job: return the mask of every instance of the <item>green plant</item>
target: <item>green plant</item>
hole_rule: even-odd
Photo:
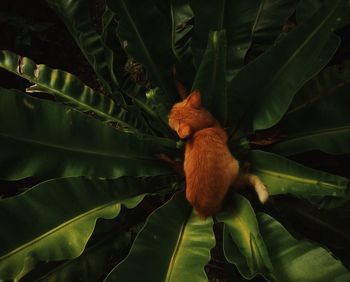
[[[278,221],[268,214],[299,214],[342,237],[341,249],[349,250],[349,230],[329,219],[345,212],[349,205],[349,179],[307,167],[287,158],[297,153],[318,150],[331,154],[348,154],[350,134],[349,95],[349,61],[340,71],[338,66],[325,67],[339,47],[340,40],[334,31],[349,23],[350,3],[346,0],[319,1],[305,0],[266,1],[246,0],[209,1],[189,0],[155,1],[109,0],[102,18],[102,33],[95,32],[91,19],[88,1],[46,1],[62,19],[98,77],[101,87],[93,90],[70,73],[34,63],[31,59],[6,51],[0,52],[0,66],[30,81],[33,85],[26,90],[31,96],[17,90],[0,88],[0,121],[1,179],[11,181],[33,176],[43,181],[18,196],[0,200],[0,279],[20,279],[36,267],[38,262],[66,260],[57,266],[48,264],[47,274],[34,279],[67,281],[104,279],[110,281],[207,281],[204,267],[210,259],[210,251],[215,245],[213,225],[223,229],[223,250],[227,261],[235,265],[244,278],[250,279],[259,274],[271,281],[350,281],[349,259],[345,255],[342,262],[316,243],[296,239]],[[204,221],[198,219],[185,199],[183,180],[157,158],[158,153],[181,159],[183,146],[167,125],[167,113],[172,104],[179,99],[173,80],[174,65],[179,79],[189,87],[201,89],[204,104],[220,121],[230,134],[229,147],[241,163],[249,163],[252,169],[268,187],[273,203],[266,207],[256,206],[256,214],[248,199],[235,193],[229,195],[232,208]],[[131,213],[133,208],[142,202],[146,195],[155,195],[165,203],[151,213],[138,233],[127,257],[113,269],[114,263],[106,267],[109,245],[114,254],[126,247],[130,239],[124,232],[132,226],[107,225],[105,230],[93,229],[98,218],[110,219]],[[116,62],[118,40],[128,55],[145,67],[147,86],[137,84]],[[280,33],[287,19],[296,14],[296,27],[289,33]],[[93,232],[102,234],[98,244],[85,248]],[[49,93],[52,101],[35,98],[37,92]],[[298,201],[292,206],[293,196],[312,204]],[[289,194],[286,201],[273,196]],[[316,207],[319,213],[312,211],[310,207]]]

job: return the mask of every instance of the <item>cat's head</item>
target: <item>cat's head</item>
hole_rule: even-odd
[[[206,128],[211,127],[215,127],[219,126],[218,121],[207,111],[202,107],[201,102],[201,96],[199,90],[195,90],[183,101],[175,104],[172,108],[169,115],[169,125],[172,129],[176,131],[178,135],[181,139],[188,138],[197,131]]]

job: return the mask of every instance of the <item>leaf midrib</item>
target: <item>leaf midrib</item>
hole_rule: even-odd
[[[295,51],[281,67],[272,77],[267,84],[265,84],[261,92],[262,93],[266,92],[266,89],[269,89],[276,79],[276,78],[282,74],[289,65],[295,58],[313,38],[317,32],[321,29],[337,9],[339,5],[339,0],[338,2],[325,18],[323,20],[311,33]],[[261,115],[263,111],[264,113],[266,108],[264,108],[260,107],[260,108],[257,112],[256,116]],[[266,96],[268,98],[271,96],[267,95],[260,95],[260,97],[264,97],[266,102],[267,100],[271,100],[269,99],[266,100]],[[256,104],[258,104],[255,99],[253,102]],[[264,99],[260,101],[263,103]],[[261,128],[257,128],[255,129],[259,129]],[[268,125],[270,126],[274,125],[272,124],[273,125]],[[254,108],[256,107],[251,107]]]
[[[293,175],[287,174],[280,172],[264,169],[260,169],[256,168],[255,171],[280,179],[283,179],[295,182],[312,185],[317,185],[334,188],[339,190],[343,190],[343,188],[347,186],[345,185],[338,185],[327,182],[317,180],[308,178],[298,177]]]
[[[169,91],[167,86],[165,85],[161,76],[160,75],[161,72],[158,70],[154,62],[152,57],[149,52],[144,42],[140,33],[139,32],[135,22],[131,16],[129,12],[129,10],[124,0],[121,0],[120,2],[127,17],[131,25],[131,29],[134,30],[135,33],[139,42],[140,43],[145,55],[148,62],[152,70],[153,75],[155,76],[158,81],[158,82],[165,92]]]
[[[1,257],[0,256],[0,261],[5,259],[33,245],[39,241],[47,237],[56,232],[58,232],[65,227],[78,221],[84,217],[87,217],[92,214],[119,202],[119,206],[121,201],[115,200],[113,200],[101,206],[99,206],[82,214],[59,225],[45,233],[34,239],[15,249],[5,255]]]
[[[256,32],[257,27],[261,18],[262,13],[264,9],[264,6],[266,2],[265,0],[261,0],[261,4],[260,2],[259,6],[255,20],[251,30],[251,41],[254,37],[254,35]]]
[[[257,260],[259,260],[254,254],[253,246],[252,246],[251,242],[252,236],[257,236],[259,232],[258,230],[253,230],[254,234],[251,231],[243,217],[237,213],[237,214],[234,219],[234,225],[233,230],[238,228],[241,232],[243,240],[245,247],[251,252],[245,252],[247,253],[242,252],[240,247],[237,246],[240,244],[236,244],[241,255],[246,259],[248,266],[249,269],[252,270],[251,268],[259,269]],[[231,240],[236,243],[237,242],[233,239],[234,235],[232,234],[230,224],[226,224],[228,227],[228,232],[231,236]],[[264,265],[264,262],[261,263]]]
[[[87,104],[83,103],[79,100],[76,99],[71,96],[67,95],[60,91],[59,90],[50,88],[46,86],[35,81],[35,83],[36,83],[45,89],[49,89],[47,90],[55,93],[59,96],[63,97],[65,99],[72,101],[82,107],[95,113],[100,116],[117,123],[121,126],[137,131],[135,127],[134,129],[130,124],[126,123],[123,121],[100,110],[96,108],[94,108]],[[109,107],[109,109],[117,105],[111,99]],[[88,86],[84,85],[84,89],[85,87],[89,88]],[[98,93],[97,93],[97,95],[102,95]],[[95,93],[97,92],[92,91]]]
[[[324,97],[327,97],[331,95],[337,95],[333,93],[335,92],[335,91],[342,88],[348,84],[349,84],[350,87],[350,77],[335,85],[332,85],[329,90],[324,91],[317,95],[312,97],[310,100],[308,100],[302,104],[301,104],[287,112],[284,117],[289,116],[287,115],[293,114],[313,105],[317,102]]]
[[[191,215],[192,209],[189,209],[188,213],[184,222],[182,223],[178,238],[177,239],[176,245],[170,260],[166,274],[166,276],[165,281],[167,282],[171,281],[171,279],[175,264],[176,264],[176,259],[177,255],[179,252],[182,242],[186,227],[188,221]]]
[[[243,219],[241,215],[236,215],[236,217],[235,228],[239,229],[243,232],[242,233],[246,246],[249,246],[249,250],[250,248],[250,239],[251,233],[249,229],[249,228],[246,223]],[[240,248],[238,248],[242,255],[245,256],[247,256],[241,252]],[[232,238],[231,231],[229,231],[229,232]],[[242,228],[237,228],[240,226]],[[251,256],[250,258],[252,259]]]
[[[16,140],[20,142],[29,143],[36,145],[43,146],[56,149],[78,153],[82,153],[87,154],[101,156],[111,158],[135,159],[144,160],[149,160],[151,159],[143,158],[136,156],[119,154],[117,155],[112,152],[104,152],[98,151],[84,150],[81,148],[72,147],[68,147],[57,144],[42,142],[35,140],[32,139],[15,136],[8,135],[0,132],[0,136],[10,139],[12,139]]]
[[[336,134],[345,133],[350,132],[350,124],[349,126],[345,126],[332,128],[328,128],[317,130],[313,130],[305,132],[301,132],[301,133],[289,136],[285,139],[277,143],[276,144],[276,145],[280,145],[280,144],[292,142],[297,141],[301,139],[307,138],[324,136]]]
[[[137,131],[137,129],[128,124],[121,120],[115,117],[105,113],[98,109],[94,108],[87,104],[83,103],[72,96],[68,95],[57,89],[51,88],[43,83],[39,82],[39,79],[36,79],[31,76],[30,76],[7,67],[6,65],[2,66],[7,70],[26,79],[31,82],[41,86],[43,88],[65,99],[73,102],[79,106],[88,110],[94,112],[98,115],[105,118],[105,119],[113,121],[124,127]],[[95,93],[92,89],[84,84],[84,89],[88,89]],[[115,105],[116,107],[116,104],[111,99],[110,103]],[[50,78],[52,73],[54,71],[55,71],[53,68],[50,75]],[[38,64],[39,69],[42,64]],[[20,56],[16,55],[19,60]],[[66,76],[66,72],[62,71],[63,72]],[[98,93],[97,93],[97,95],[102,95]],[[60,71],[62,70],[56,70],[56,71]],[[111,109],[111,104],[110,107]]]

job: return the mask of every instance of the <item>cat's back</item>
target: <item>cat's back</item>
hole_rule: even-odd
[[[200,214],[205,217],[213,214],[220,210],[223,199],[228,190],[234,176],[236,170],[238,171],[238,163],[232,156],[227,146],[227,134],[224,129],[217,127],[206,128],[196,132],[186,143],[184,168],[186,179],[186,194],[187,198]]]
[[[194,158],[199,160],[203,158],[210,161],[211,156],[215,158],[220,157],[231,156],[227,146],[227,134],[224,129],[217,127],[211,127],[200,130],[193,134],[193,136],[187,141],[186,146],[186,150],[185,154],[189,154]]]

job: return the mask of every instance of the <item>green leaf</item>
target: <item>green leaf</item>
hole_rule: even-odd
[[[297,111],[305,110],[305,108],[310,107],[314,103],[325,96],[330,95],[335,95],[343,93],[350,89],[350,59],[337,65],[333,65],[326,68],[317,75],[312,79],[306,83],[300,91],[296,94],[288,111],[285,116],[286,117],[293,113]],[[333,37],[334,45],[336,39]]]
[[[286,22],[289,17],[295,12],[297,4],[301,0],[261,0],[259,6],[258,12],[252,29],[252,41],[251,46],[249,50],[249,57],[255,57],[265,51],[274,44],[277,37],[281,34],[283,26]]]
[[[190,64],[192,56],[190,48],[191,39],[192,39],[193,24],[190,24],[194,17],[193,12],[189,4],[189,0],[171,0],[170,7],[171,14],[172,20],[172,41],[173,51],[175,56],[178,61],[183,63]]]
[[[152,80],[169,96],[173,103],[176,100],[177,96],[172,80],[172,70],[174,63],[174,57],[171,45],[171,36],[165,16],[159,10],[152,0],[145,0],[141,1],[136,5],[132,0],[107,0],[108,7],[120,17],[117,32],[119,37],[126,52],[130,55],[137,61],[144,65],[151,75]]]
[[[123,120],[128,120],[127,111],[118,105],[111,99],[104,95],[102,95],[81,82],[76,76],[62,70],[54,69],[42,64],[37,64],[29,58],[20,56],[8,51],[0,51],[0,67],[26,79],[35,84],[35,85],[27,89],[28,92],[46,92],[54,95],[58,100],[63,102],[80,111],[94,114],[99,118],[103,120],[116,123],[119,126],[128,128],[135,131],[136,129]]]
[[[118,83],[113,70],[113,52],[108,47],[103,44],[100,34],[97,33],[94,28],[90,13],[90,6],[88,1],[80,0],[73,1],[55,0],[45,0],[49,5],[58,15],[62,20],[80,48],[86,59],[92,67],[96,74],[99,78],[104,88],[116,98],[118,103],[125,104],[122,95],[117,91],[115,91]]]
[[[338,88],[335,84],[335,93],[332,95],[325,96],[301,110],[294,111],[286,116],[280,123],[282,139],[272,146],[271,149],[274,152],[285,155],[291,155],[307,151],[316,150],[320,150],[332,154],[343,154],[350,153],[349,142],[350,144],[350,116],[349,112],[350,98],[349,94],[350,88],[350,83],[345,82]]]
[[[51,269],[44,274],[38,277],[35,281],[49,282],[60,281],[97,281],[102,278],[109,269],[109,265],[111,262],[111,257],[114,259],[125,253],[126,249],[130,243],[131,239],[129,234],[125,233],[119,234],[112,232],[104,239],[89,247],[89,245],[80,256],[72,260],[69,260]]]
[[[111,219],[119,214],[122,204],[130,208],[136,206],[146,193],[157,191],[161,182],[159,178],[154,178],[148,181],[144,181],[126,177],[113,180],[93,180],[81,177],[78,178],[64,178],[47,181],[40,184],[20,195],[0,201],[0,224],[3,230],[0,235],[0,278],[5,279],[18,279],[32,269],[37,261],[49,261],[75,258],[83,252],[85,246],[93,231],[97,218]]]
[[[160,88],[153,88],[155,89],[150,89],[146,94],[146,104],[147,110],[144,110],[151,116],[153,116],[154,120],[158,120],[160,124],[161,123],[168,128],[168,114],[170,109],[170,105],[167,104],[167,100],[162,92]]]
[[[301,0],[296,12],[296,19],[298,24],[304,22],[314,14],[318,11],[317,10],[328,0]],[[344,26],[350,22],[350,13],[346,13],[348,14],[344,14],[344,17],[339,18],[338,23],[339,24],[338,28],[340,28]]]
[[[322,70],[326,67],[329,61],[336,53],[341,43],[340,37],[334,34],[332,34],[329,39],[322,51],[317,61],[313,65],[312,71],[310,73],[307,77],[312,77],[312,73],[313,69],[317,69]],[[288,110],[287,114],[296,107],[300,106],[306,102],[307,102],[308,98],[314,101],[320,97],[315,97],[319,93],[307,93],[308,89],[314,80],[318,78],[320,74],[319,72],[315,77],[306,83],[296,94],[293,98]]]
[[[348,223],[350,219],[350,208],[349,201],[338,207],[330,209],[321,209],[299,199],[287,198],[280,198],[274,202],[274,207],[278,214],[283,214],[283,218],[289,222],[294,228],[304,236],[307,236],[314,239],[330,248],[337,250],[344,250],[345,252],[344,256],[348,258],[348,264],[350,261],[350,227]],[[322,233],[322,237],[318,235]]]
[[[291,194],[298,197],[304,198],[312,202],[319,200],[326,196],[330,196],[336,198],[342,198],[347,196],[349,192],[349,180],[343,177],[324,172],[309,168],[275,154],[262,151],[252,150],[252,163],[254,173],[259,176],[266,186],[270,195],[287,194]]]
[[[98,177],[115,178],[123,175],[136,176],[158,175],[170,172],[169,168],[155,158],[154,154],[164,153],[172,155],[176,152],[176,142],[170,140],[146,135],[126,133],[109,127],[95,119],[58,104],[33,98],[16,91],[0,89],[0,153],[0,160],[1,164],[0,179],[15,180],[31,176],[44,177],[81,176],[85,175]]]
[[[190,0],[191,7],[195,16],[195,23],[192,44],[192,51],[193,53],[195,66],[198,68],[200,64],[206,48],[210,30],[226,30],[228,50],[227,53],[227,82],[231,79],[244,64],[244,60],[248,49],[251,43],[251,32],[258,9],[258,1],[254,0],[237,1],[233,0],[201,1],[202,0]]]
[[[337,0],[326,3],[312,18],[289,33],[278,43],[249,64],[237,74],[231,82],[229,89],[228,113],[231,118],[229,121],[229,127],[237,127],[238,124],[246,131],[269,128],[274,125],[280,120],[290,104],[295,93],[301,88],[303,84],[315,74],[320,71],[319,66],[316,62],[327,43],[337,23],[337,18],[350,10],[349,5],[347,0]],[[252,83],[252,77],[254,77],[254,83]]]
[[[171,21],[171,28],[172,44],[173,52],[177,61],[176,64],[176,76],[179,81],[189,88],[190,85],[192,85],[195,73],[195,69],[193,63],[193,57],[190,44],[191,46],[194,24],[194,15],[192,10],[189,4],[189,0],[170,0],[170,8],[169,6]],[[159,0],[163,2],[165,0]]]
[[[239,195],[235,195],[232,204],[234,210],[229,212],[223,212],[217,216],[218,220],[224,222],[224,253],[227,260],[236,265],[241,275],[247,279],[252,279],[256,274],[261,274],[266,278],[270,277],[273,270],[273,267],[264,241],[260,234],[259,228],[255,213],[248,200]]]
[[[128,57],[126,64],[123,58],[118,59],[118,56],[115,61],[115,67],[117,71],[120,89],[130,98],[131,98],[134,105],[129,105],[127,110],[128,116],[133,116],[137,117],[133,124],[142,132],[156,135],[154,128],[162,128],[161,133],[168,132],[169,128],[166,121],[166,130],[164,124],[160,124],[156,113],[147,108],[142,100],[146,99],[146,86],[145,84],[149,84],[148,79],[143,66],[138,63],[132,58]],[[106,7],[102,20],[103,28],[103,32],[102,36],[104,41],[116,54],[121,53],[125,53],[121,46],[121,42],[117,36],[116,32],[118,24],[117,17],[113,11]],[[142,77],[141,80],[147,80],[142,82],[138,81],[138,76]],[[162,100],[168,102],[166,95]],[[150,123],[155,123],[155,126],[150,126]],[[147,114],[145,118],[144,112]]]
[[[213,221],[210,217],[204,221],[199,219],[197,215],[192,210],[185,198],[184,193],[178,193],[169,201],[150,215],[145,225],[136,238],[134,243],[127,258],[118,265],[114,269],[108,276],[105,281],[140,281],[141,276],[143,281],[161,282],[166,281],[208,281],[203,267],[210,259],[210,249],[214,246],[215,242],[214,236],[212,228]]]
[[[146,80],[141,82],[145,84],[148,83],[146,75],[142,66],[130,57],[126,58],[125,53],[122,47],[119,39],[116,32],[118,26],[118,22],[117,15],[106,6],[102,18],[102,39],[105,44],[116,54],[113,58],[113,62],[116,74],[118,78],[119,85],[119,89],[126,95],[131,96],[135,96],[139,97],[144,96],[146,89],[145,85],[141,85],[138,80],[138,78],[135,79],[135,72],[138,75],[140,68],[142,70],[141,74],[143,80]],[[137,66],[136,72],[134,69],[133,66]]]
[[[226,78],[225,80],[227,50],[226,33],[224,30],[218,31],[210,32],[209,36],[208,45],[202,61],[198,69],[193,86],[193,89],[200,89],[202,101],[203,106],[207,109],[223,124],[225,124],[227,116]]]
[[[316,13],[319,8],[324,4],[325,0],[301,0],[296,12],[296,17],[297,23],[301,23],[309,18]]]
[[[297,240],[289,234],[289,232],[277,221],[268,215],[263,213],[258,213],[258,219],[261,233],[266,243],[274,268],[274,273],[278,281],[288,282],[301,281],[316,282],[341,281],[345,282],[350,280],[350,271],[344,267],[340,261],[335,258],[330,252],[314,243],[304,240]]]

